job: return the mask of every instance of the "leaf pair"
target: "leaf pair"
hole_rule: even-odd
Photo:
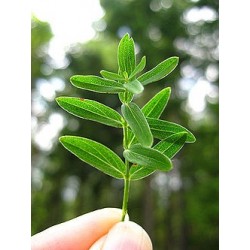
[[[151,174],[156,170],[168,171],[171,170],[172,166],[162,160],[162,154],[166,156],[169,160],[170,159],[175,156],[176,153],[183,147],[185,143],[189,142],[190,143],[196,140],[192,133],[185,128],[177,124],[171,123],[164,121],[152,118],[147,118],[147,120],[154,121],[156,125],[159,123],[161,126],[163,122],[163,125],[160,131],[155,132],[156,130],[151,129],[153,136],[162,140],[152,148],[147,148],[143,149],[138,147],[137,144],[132,145],[129,149],[124,151],[124,157],[128,160],[135,163],[139,165],[130,169],[130,179],[134,180],[143,178]],[[152,162],[148,163],[147,157],[152,158]],[[157,164],[152,164],[156,158],[158,159]],[[154,153],[158,150],[158,154]],[[145,162],[142,161],[144,158]],[[145,159],[145,154],[147,156]],[[151,123],[148,124],[151,125]],[[133,147],[136,146],[136,148]]]
[[[133,94],[137,94],[141,93],[144,89],[143,85],[146,85],[152,82],[158,81],[166,76],[171,73],[178,63],[178,57],[172,57],[167,59],[159,64],[154,68],[140,76],[138,79],[135,78],[137,74],[141,72],[145,68],[146,62],[146,56],[142,57],[140,63],[136,66],[135,48],[133,38],[132,40],[127,33],[121,40],[118,47],[118,58],[119,74],[103,70],[99,73],[105,78],[102,78],[97,76],[87,75],[88,76],[80,75],[75,75],[70,78],[71,83],[76,87],[87,90],[102,93],[112,93],[112,94],[125,92],[127,90]]]
[[[187,138],[186,142],[192,143],[196,140],[193,134],[188,130],[182,126],[178,124],[158,119],[161,115],[166,107],[170,97],[171,93],[171,89],[172,88],[168,87],[159,92],[152,98],[147,102],[141,110],[143,114],[144,117],[146,117],[147,123],[153,136],[154,137],[158,139],[162,140],[173,134],[182,132],[186,132],[187,134]]]
[[[118,54],[117,52],[118,60],[118,64],[121,74],[127,73],[129,79],[133,79],[136,75],[144,69],[146,65],[146,56],[142,57],[140,63],[135,67],[136,62],[135,49],[134,42],[132,38],[131,39],[127,33],[121,40],[118,47]],[[179,58],[177,57],[170,57],[160,63],[155,67],[149,71],[140,76],[138,80],[142,85],[146,85],[150,83],[158,81],[165,77],[169,74],[175,69],[178,64]]]
[[[130,132],[130,144],[134,144],[138,140],[142,146],[136,144],[129,147],[131,148],[124,151],[124,157],[128,160],[136,164],[131,166],[130,173],[130,178],[134,180],[143,178],[151,174],[156,170],[169,171],[172,167],[170,159],[181,149],[186,142],[194,142],[195,138],[192,133],[185,128],[177,124],[157,119],[160,117],[166,106],[170,97],[171,92],[171,88],[165,88],[154,96],[142,109],[137,108],[137,113],[141,112],[140,116],[146,117],[147,123],[146,123],[149,128],[151,135],[142,128],[147,126],[145,125],[140,128],[140,121],[135,121],[136,114],[127,117],[123,113],[124,117],[128,122],[131,118],[129,125],[134,133]],[[148,141],[143,141],[143,136],[146,135],[148,140],[154,137],[162,140],[152,148],[142,148],[146,146],[150,147],[150,144],[142,144]],[[138,126],[138,132],[132,128]],[[133,108],[131,112],[133,114]],[[133,134],[135,135],[133,140]]]
[[[166,107],[171,94],[171,90],[169,87],[164,89],[159,92],[151,99],[144,106],[141,110],[136,104],[127,105],[130,106],[136,106],[133,108],[131,107],[130,110],[131,115],[124,116],[127,120],[135,136],[142,145],[146,146],[150,146],[153,144],[143,142],[144,134],[148,136],[148,141],[152,141],[152,136],[158,139],[162,140],[173,134],[183,132],[187,132],[187,138],[186,142],[192,143],[195,142],[195,138],[193,134],[188,130],[182,126],[178,124],[158,119],[161,115]],[[130,131],[129,136],[130,143],[134,143],[137,142]],[[150,132],[146,129],[142,129],[150,127]],[[139,119],[135,119],[135,117],[142,117]],[[144,117],[146,117],[147,122],[145,122]],[[140,132],[135,133],[136,129]],[[133,125],[135,128],[132,129]],[[143,139],[138,139],[138,137],[141,138]],[[140,125],[143,124],[143,126]]]
[[[147,117],[159,118],[166,106],[170,97],[171,91],[170,87],[164,89],[159,92],[147,103],[144,106],[141,110],[144,116]],[[129,132],[129,144],[134,144],[132,143],[136,142],[134,134],[130,131]]]
[[[130,92],[133,94],[137,94],[141,93],[144,89],[143,85],[136,79],[135,78],[136,74],[140,73],[144,68],[146,64],[146,57],[144,56],[141,60],[139,64],[136,66],[134,70],[128,78],[129,79],[125,79],[125,77],[113,72],[111,72],[104,70],[100,71],[101,75],[107,79],[117,81],[119,81],[123,83],[125,88]]]
[[[166,139],[170,135],[182,132],[186,132],[187,134],[186,142],[188,143],[192,143],[196,140],[194,136],[189,130],[178,124],[170,122],[163,120],[151,118],[148,117],[147,120],[152,133],[155,138],[162,140]]]
[[[135,180],[143,178],[154,172],[157,169],[164,171],[169,171],[172,167],[171,161],[168,159],[175,155],[180,150],[184,143],[186,133],[179,133],[172,136],[156,145],[153,149],[145,148],[140,145],[134,145],[128,150],[124,150],[124,156],[129,160],[137,164],[131,167],[130,172],[130,179]],[[61,136],[60,141],[64,147],[83,161],[103,172],[115,178],[122,179],[125,175],[125,165],[118,155],[104,145],[89,139],[75,136]]]
[[[156,165],[152,164],[152,162],[148,161],[150,160],[138,163],[139,165],[132,166],[130,170],[130,179],[132,180],[136,180],[144,178],[157,170],[168,171],[172,169],[172,164],[170,160],[170,159],[174,157],[175,153],[176,155],[184,145],[186,140],[187,135],[186,131],[181,133],[173,134],[164,140],[155,145],[152,150],[150,151],[143,151],[147,153],[147,158],[153,157],[154,161]],[[136,162],[136,159],[130,158],[134,156],[138,157],[136,154],[138,150],[138,148],[136,152],[134,152],[134,148],[132,146],[129,150],[133,152],[126,152],[125,155],[127,157],[131,157],[129,158],[135,162]],[[153,154],[153,150],[158,153]],[[162,155],[166,157],[163,159]],[[157,163],[155,160],[158,159]]]
[[[123,154],[125,158],[131,162],[135,163],[135,164],[154,169],[158,169],[164,171],[170,170],[172,167],[171,160],[163,154],[155,149],[143,147],[143,146],[139,144],[134,144],[136,145],[132,145],[129,149],[125,150]]]

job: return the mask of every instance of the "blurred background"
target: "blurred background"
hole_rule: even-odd
[[[138,60],[146,54],[147,60],[146,71],[170,56],[177,56],[181,59],[178,67],[168,76],[159,82],[148,85],[142,96],[138,96],[135,100],[140,106],[144,105],[153,95],[163,88],[168,86],[172,88],[171,98],[165,111],[162,116],[166,120],[178,123],[190,129],[198,140],[193,144],[187,144],[174,158],[174,169],[168,173],[159,172],[142,180],[132,183],[129,204],[130,219],[143,226],[152,239],[155,250],[206,250],[219,249],[218,194],[219,187],[218,178],[219,173],[218,164],[218,59],[218,0],[122,0],[76,1],[64,1],[63,6],[58,6],[55,1],[44,1],[47,16],[43,16],[39,1],[35,1],[31,22],[32,90],[32,235],[50,226],[102,207],[122,207],[123,183],[108,176],[85,164],[61,146],[58,142],[58,137],[62,135],[77,135],[93,139],[106,145],[121,155],[121,130],[75,117],[67,113],[56,104],[55,96],[77,96],[96,100],[119,110],[120,103],[116,95],[97,94],[74,88],[68,80],[73,74],[92,74],[99,75],[101,69],[117,71],[117,46],[121,37],[128,32],[135,41]]]

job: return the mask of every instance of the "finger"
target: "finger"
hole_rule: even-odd
[[[71,220],[52,227],[32,237],[32,250],[40,250],[44,249],[57,250],[88,250],[99,238],[108,233],[108,232],[115,224],[121,220],[122,213],[120,209],[110,208],[105,208],[83,215]]]
[[[103,236],[95,242],[89,250],[101,250],[105,241],[107,237],[107,235],[105,235]]]
[[[120,222],[115,225],[109,232],[107,236],[101,249],[102,250],[152,250],[152,244],[150,239],[148,235],[144,229],[135,223],[133,222],[128,221],[124,222]]]

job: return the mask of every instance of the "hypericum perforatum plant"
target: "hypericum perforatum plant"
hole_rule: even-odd
[[[133,96],[142,93],[146,85],[160,80],[172,72],[176,67],[179,61],[178,57],[171,57],[163,61],[149,71],[138,76],[143,70],[146,64],[146,56],[142,57],[141,61],[136,66],[136,60],[134,42],[127,33],[120,41],[117,54],[118,62],[118,73],[111,72],[104,70],[100,71],[102,77],[90,75],[75,75],[70,78],[71,83],[76,87],[85,90],[108,94],[118,94],[121,104],[121,114],[115,110],[103,104],[96,101],[75,97],[59,97],[55,99],[61,107],[68,112],[78,117],[94,121],[123,130],[123,160],[112,150],[100,143],[87,138],[75,136],[63,136],[59,139],[64,147],[83,161],[103,172],[115,178],[124,179],[124,192],[122,208],[122,216],[121,220],[124,221],[127,212],[130,182],[141,179],[153,173],[157,170],[166,171],[170,171],[173,166],[171,160],[182,147],[186,143],[192,143],[196,140],[193,134],[189,130],[178,124],[160,119],[160,117],[168,102],[171,92],[170,87],[165,88],[158,93],[141,108],[133,101]],[[161,140],[156,144],[154,144],[154,138]]]

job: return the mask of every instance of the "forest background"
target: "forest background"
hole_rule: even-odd
[[[118,97],[80,91],[71,86],[68,79],[75,74],[99,74],[101,69],[117,72],[116,56],[118,40],[128,31],[136,43],[137,57],[147,56],[147,71],[156,64],[171,56],[180,56],[180,66],[165,79],[148,86],[143,95],[136,99],[137,104],[141,106],[163,87],[170,86],[172,90],[171,98],[163,118],[190,128],[198,140],[195,144],[186,146],[175,158],[173,171],[169,173],[156,173],[151,177],[132,183],[129,204],[130,218],[143,226],[150,236],[154,244],[154,249],[205,249],[218,249],[218,181],[219,177],[218,156],[218,1],[191,1],[151,0],[129,1],[100,0],[100,3],[104,11],[104,16],[93,24],[96,34],[90,41],[69,46],[64,57],[57,61],[51,56],[49,47],[53,34],[49,24],[32,17],[32,49],[31,53],[32,59],[32,211],[32,233],[36,233],[50,226],[102,207],[121,207],[123,188],[122,183],[98,172],[69,153],[58,142],[58,137],[65,134],[82,136],[96,140],[118,152],[121,145],[121,134],[115,129],[88,121],[83,121],[65,113],[55,102],[56,96],[77,96],[97,100],[116,109],[120,106]]]
[[[190,110],[189,99],[191,89],[182,89],[184,84],[182,80],[191,68],[185,70],[185,66],[192,66],[192,63],[199,61],[192,53],[184,48],[178,47],[178,38],[182,38],[180,45],[190,41],[192,45],[196,45],[197,41],[199,45],[208,55],[212,51],[203,44],[199,44],[201,40],[197,39],[197,35],[204,36],[203,31],[218,33],[218,3],[210,1],[187,2],[185,8],[181,9],[172,7],[176,4],[174,2],[169,9],[163,4],[159,11],[156,8],[148,6],[147,8],[153,17],[146,20],[156,20],[158,19],[151,30],[151,39],[150,36],[150,27],[145,28],[152,22],[141,23],[142,27],[136,28],[138,21],[132,21],[131,18],[124,18],[125,21],[117,22],[111,22],[108,26],[109,20],[114,20],[112,16],[118,12],[114,11],[112,15],[112,11],[108,12],[108,6],[107,5],[105,11],[106,20],[105,17],[106,26],[104,30],[98,31],[98,35],[91,41],[82,45],[78,43],[78,48],[74,51],[69,50],[66,57],[71,59],[67,68],[71,69],[67,72],[64,68],[54,68],[49,64],[47,65],[53,69],[44,73],[44,69],[38,74],[33,74],[35,66],[40,64],[40,66],[48,63],[49,54],[44,53],[52,36],[49,24],[40,21],[33,17],[32,22],[32,49],[31,54],[33,58],[34,54],[33,47],[39,48],[39,43],[35,46],[33,46],[35,30],[39,30],[39,27],[47,29],[47,38],[43,36],[40,42],[43,53],[38,56],[37,62],[32,60],[32,100],[34,91],[38,90],[38,85],[35,80],[34,75],[38,78],[44,79],[49,82],[54,77],[61,79],[64,84],[65,88],[62,90],[56,90],[56,94],[62,94],[67,93],[79,95],[81,93],[73,93],[66,79],[73,73],[74,74],[84,71],[83,73],[91,73],[98,74],[100,69],[107,67],[101,59],[100,54],[105,51],[105,41],[113,41],[109,44],[116,46],[121,35],[118,34],[119,27],[128,26],[133,37],[140,47],[140,53],[146,55],[154,65],[154,61],[161,60],[164,51],[164,58],[175,54],[181,58],[181,63],[178,70],[168,79],[162,83],[172,87],[174,95],[172,101],[173,106],[166,115],[167,119],[180,122],[184,125],[192,126],[190,128],[199,139],[202,134],[207,134],[204,130],[205,128],[215,133],[215,137],[204,136],[199,140],[201,144],[195,146],[191,145],[176,157],[176,164],[178,172],[174,174],[175,184],[171,183],[171,177],[159,177],[155,176],[151,179],[141,183],[135,188],[136,192],[130,201],[130,205],[132,220],[142,224],[150,234],[154,242],[156,242],[156,249],[160,249],[172,243],[173,249],[198,249],[202,244],[203,248],[210,244],[215,244],[212,246],[218,246],[218,176],[219,172],[218,157],[218,95],[211,99],[207,92],[205,96],[205,104],[203,110],[197,114],[194,110]],[[111,179],[105,180],[104,176],[96,177],[92,177],[92,184],[85,182],[91,175],[89,167],[77,166],[77,163],[73,163],[73,169],[69,170],[68,164],[60,165],[55,158],[57,149],[59,153],[64,154],[57,144],[56,138],[49,151],[42,149],[34,140],[32,129],[32,138],[33,142],[32,147],[32,216],[32,234],[51,225],[73,217],[88,211],[94,209],[104,206],[115,206],[120,207],[119,201],[112,201],[111,197],[104,194],[110,190],[120,193],[122,189],[112,187],[117,183],[112,183]],[[195,23],[187,24],[183,19],[185,10],[190,9],[197,6],[201,9],[205,6],[211,7],[217,14],[217,18],[212,21],[203,21],[202,28],[197,34],[189,34],[191,28],[188,29],[187,26],[195,26]],[[245,197],[243,192],[239,192],[242,190],[247,190],[246,185],[247,181],[244,181],[246,177],[241,175],[240,183],[236,185],[229,185],[229,189],[233,197],[234,202],[229,202],[230,198],[226,201],[232,206],[227,206],[229,211],[239,207],[242,203],[239,199]],[[201,78],[207,80],[212,86],[218,87],[218,78],[213,81],[207,79],[207,68],[209,64],[218,64],[218,55],[206,64],[203,59],[201,64],[195,65],[191,71],[193,73],[198,69]],[[57,106],[53,107],[53,101],[47,100],[40,93],[40,97],[47,104],[46,112],[42,116],[37,116],[37,126],[46,124],[50,121],[49,118],[53,113],[58,113]],[[164,21],[167,16],[158,14],[160,13],[172,10],[176,11],[176,8],[178,13],[178,22],[171,24],[174,27],[180,25],[180,28],[172,29],[168,31],[164,30],[167,26],[162,23],[163,28],[160,28],[162,17]],[[33,160],[37,157],[41,159],[46,159],[43,167],[41,167],[43,179],[43,184],[37,187],[35,183],[37,180],[33,175],[33,170],[38,167],[39,163]],[[74,192],[66,191],[72,188],[70,178],[73,172],[73,177],[77,172],[77,178],[80,178],[80,182],[87,185],[90,193],[80,191],[82,184],[78,185],[78,181],[73,180],[73,189],[78,190],[74,199],[72,198]],[[94,58],[95,62],[99,60],[100,64],[93,67],[85,65],[80,61],[87,56]],[[91,192],[95,192],[96,204],[90,200],[91,206],[85,206],[84,199],[82,201],[79,196],[91,196]],[[232,167],[237,165],[233,158],[230,162],[226,162],[229,177],[232,183],[237,182],[232,175],[233,171],[229,171]],[[243,121],[245,117],[242,113],[244,109],[238,109],[230,103],[229,107],[233,113]],[[25,182],[25,187],[27,187],[27,179],[29,182],[29,175],[21,178],[17,178],[22,175],[17,174],[12,177],[13,183]],[[232,70],[227,72],[232,72],[230,81],[239,80],[238,86],[240,86],[243,74],[235,77]],[[14,184],[14,191],[10,190],[14,195],[2,196],[7,198],[9,205],[13,199],[9,200],[19,191]],[[12,133],[15,138],[23,139],[23,135],[18,131],[13,128]],[[247,39],[241,40],[242,46],[238,47],[238,52],[245,52],[244,48],[247,43]],[[3,45],[7,44],[5,40],[12,46],[14,51],[14,43],[15,39],[2,39]],[[245,98],[246,92],[242,91],[240,100],[237,102],[244,105],[247,98]],[[23,123],[26,124],[24,131],[27,131],[27,124],[27,120],[19,119],[19,128],[23,129]],[[60,133],[65,133],[65,131],[70,131],[77,134],[77,131],[65,125]],[[55,193],[55,205],[50,199],[48,193],[55,190],[58,189]],[[149,200],[140,200],[146,196],[143,196],[146,187],[150,191]],[[56,172],[56,163],[61,170],[56,181],[52,181],[53,175],[55,178]],[[250,207],[246,202],[241,207],[241,215]],[[12,60],[12,66],[22,65],[18,56],[16,60]],[[238,30],[234,30],[236,35],[243,34],[244,28],[243,24]],[[233,151],[229,149],[227,154],[228,156],[239,153],[236,147]],[[148,208],[151,213],[152,221],[145,220]],[[22,105],[26,105],[29,101],[28,97],[18,104],[21,109]],[[246,129],[247,121],[242,123],[240,134]],[[19,84],[17,93],[13,93],[12,97],[19,97],[18,93],[21,93]],[[15,196],[14,203],[16,204],[23,196]],[[46,217],[40,217],[45,219],[35,220],[38,213]],[[115,69],[116,66],[110,62],[108,69]],[[237,158],[237,162],[242,162],[247,153],[242,156],[244,157]],[[12,128],[16,123],[8,123],[6,128]],[[231,223],[238,223],[238,219],[231,217]],[[240,239],[244,239],[245,231],[241,230]],[[233,120],[231,123],[225,123],[229,127],[236,124]],[[224,136],[228,130],[225,125],[222,133]],[[147,100],[145,96],[145,100],[138,99],[138,103],[141,104]],[[205,162],[203,155],[212,157]],[[233,234],[234,230],[240,227],[233,226],[230,232]],[[22,226],[17,223],[15,230],[19,230]],[[22,56],[24,52],[19,50],[16,54]],[[214,35],[215,39],[215,44],[218,43],[218,36]],[[102,178],[102,183],[97,183],[98,181],[94,179]],[[19,207],[21,209],[25,203],[19,202]],[[60,209],[60,213],[53,212],[55,208]],[[231,56],[235,56],[239,53],[232,51]],[[47,163],[54,156],[55,162]],[[235,41],[236,38],[228,35],[228,38],[232,38],[231,41]],[[151,89],[148,94],[150,96],[155,90]],[[21,217],[12,213],[12,218]],[[40,194],[40,199],[38,194],[39,188],[43,190]],[[21,165],[28,166],[29,160]],[[30,209],[25,209],[24,215],[28,213]],[[27,151],[29,147],[25,149],[24,155],[27,155]],[[17,31],[16,34],[21,36],[21,31]],[[227,69],[236,69],[230,65]],[[9,157],[9,162],[16,160]],[[237,241],[238,246],[244,241]],[[141,32],[143,25],[146,31]],[[194,86],[199,81],[191,74],[196,80]],[[169,44],[164,42],[158,42],[169,40]],[[159,187],[159,179],[163,181]],[[46,215],[43,210],[50,211]],[[63,85],[57,82],[57,87]],[[209,123],[213,123],[215,125],[210,127]],[[247,164],[237,164],[243,167]],[[27,201],[27,197],[24,195],[24,201]],[[155,52],[160,48],[161,53]],[[66,192],[71,193],[67,198]],[[138,5],[142,1],[135,1]],[[170,35],[171,31],[177,33]],[[240,152],[244,151],[244,147],[242,147]],[[18,207],[18,206],[11,206],[13,209]],[[154,29],[155,25],[160,30]],[[128,1],[131,5],[134,1]],[[116,15],[123,19],[122,15]],[[101,48],[93,51],[93,48]],[[19,157],[19,151],[15,154]],[[8,157],[8,153],[2,158]],[[97,176],[96,172],[91,176]],[[128,25],[127,20],[132,22]],[[36,208],[41,211],[35,212]],[[17,140],[16,144],[18,147],[19,143]],[[5,101],[6,96],[1,100]],[[176,107],[178,111],[176,114],[175,109]],[[145,213],[138,213],[142,210]],[[76,53],[80,53],[77,58]],[[27,117],[27,112],[23,117]],[[71,119],[66,117],[66,121]],[[240,140],[238,145],[242,145]],[[225,173],[225,168],[223,168],[223,173]],[[205,177],[205,181],[200,180]],[[0,191],[5,191],[2,187]],[[231,96],[230,88],[228,91]],[[207,193],[210,195],[202,196]],[[8,64],[10,59],[6,60]],[[85,133],[83,129],[80,132]],[[105,142],[108,144],[108,138]],[[20,146],[20,152],[23,152]],[[233,237],[227,239],[233,240]],[[60,113],[63,117],[65,114]],[[200,5],[196,3],[204,3]],[[201,84],[205,84],[203,80]],[[109,135],[108,131],[105,135]],[[60,187],[62,191],[58,191]],[[4,205],[1,209],[5,209]],[[243,219],[247,219],[246,215]],[[211,141],[216,142],[211,144]],[[223,203],[223,208],[226,206]],[[11,227],[13,232],[14,227]],[[237,236],[234,233],[234,238]],[[16,26],[11,24],[14,28]],[[166,44],[169,45],[164,48]],[[9,78],[5,80],[8,82]],[[8,118],[9,114],[5,116]],[[84,182],[81,181],[83,177]],[[238,218],[241,217],[239,213]],[[199,229],[196,230],[197,225]],[[102,1],[107,3],[108,1]],[[207,26],[209,28],[203,28]],[[114,56],[110,56],[112,59]],[[193,158],[191,156],[193,152]],[[38,177],[40,175],[36,173]],[[44,183],[50,183],[48,185]],[[17,73],[19,69],[17,68]],[[53,164],[55,168],[53,169]],[[214,185],[209,184],[214,183]],[[243,63],[242,68],[244,67]]]

